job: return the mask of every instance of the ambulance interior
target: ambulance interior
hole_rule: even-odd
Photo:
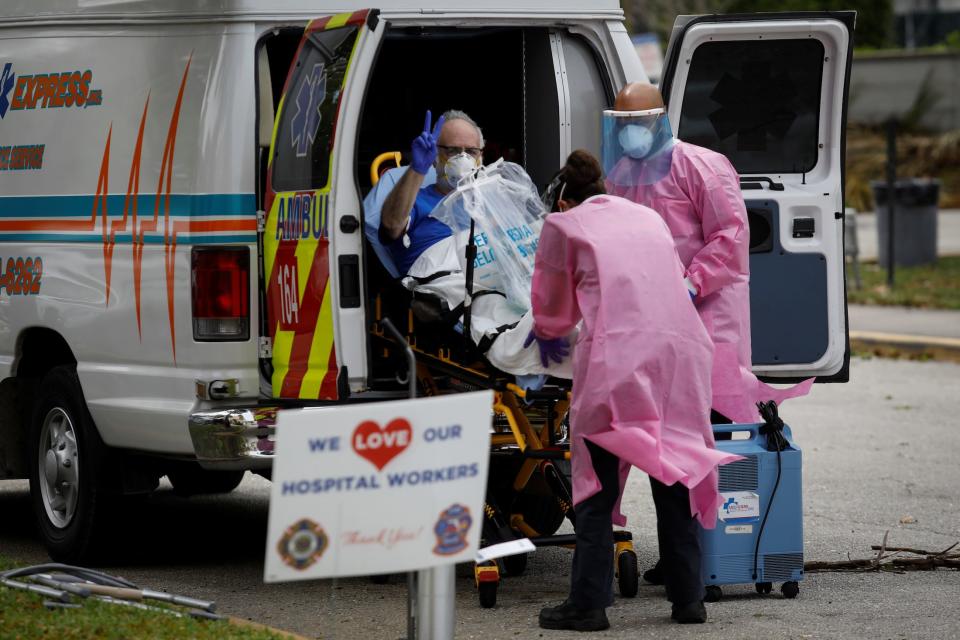
[[[435,121],[446,109],[462,109],[477,121],[485,136],[484,164],[501,158],[524,166],[538,188],[542,190],[562,164],[561,137],[570,136],[570,149],[583,148],[600,153],[599,113],[613,102],[613,87],[601,58],[587,39],[564,30],[541,27],[487,27],[483,28],[393,28],[385,34],[368,82],[355,149],[355,180],[360,200],[372,188],[371,165],[377,156],[388,151],[401,151],[404,165],[409,161],[410,143],[421,130],[426,110],[431,109]],[[272,121],[290,62],[295,54],[303,29],[279,29],[262,38],[258,54],[259,95],[273,95],[273,102],[260,98],[259,198],[262,206]],[[403,290],[389,274],[365,241],[364,265],[366,306],[371,318],[378,295],[382,305],[404,304]],[[371,359],[371,381],[395,378],[395,371],[380,371]]]

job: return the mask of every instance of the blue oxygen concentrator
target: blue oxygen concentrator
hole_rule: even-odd
[[[785,598],[795,598],[799,593],[798,583],[803,577],[803,532],[801,471],[802,453],[793,441],[791,431],[777,416],[776,405],[771,402],[760,404],[760,410],[765,422],[760,424],[726,424],[713,426],[717,449],[743,456],[741,460],[719,467],[719,491],[723,500],[719,510],[716,527],[712,530],[701,529],[702,568],[707,602],[715,602],[722,597],[721,585],[754,584],[758,593],[770,594],[774,582],[781,582],[781,592]]]

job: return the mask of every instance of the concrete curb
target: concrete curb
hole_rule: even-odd
[[[241,618],[231,616],[227,616],[228,622],[232,625],[260,631],[269,632],[287,640],[310,640],[310,638],[290,632],[282,630],[266,625]]]
[[[870,351],[882,355],[905,355],[923,358],[960,362],[960,339],[940,337],[911,335],[879,332],[859,331],[850,331],[850,344],[852,350]]]

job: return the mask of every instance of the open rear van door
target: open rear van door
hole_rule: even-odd
[[[264,204],[263,261],[267,303],[267,333],[272,345],[272,397],[311,400],[339,400],[349,394],[351,380],[366,380],[366,324],[361,292],[362,277],[360,207],[353,185],[352,169],[340,159],[352,159],[359,100],[349,99],[351,92],[361,91],[384,29],[376,10],[366,10],[318,18],[309,22],[289,71],[277,111],[271,143]]]
[[[848,378],[849,350],[843,255],[843,204],[846,110],[855,12],[690,16],[678,17],[667,53],[661,88],[678,138],[725,154],[738,170],[750,220],[751,317],[754,372],[772,379],[817,376],[819,381],[845,382]]]

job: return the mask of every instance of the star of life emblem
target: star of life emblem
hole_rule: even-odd
[[[327,77],[324,63],[316,63],[309,73],[305,75],[300,85],[295,98],[296,111],[291,122],[291,143],[297,157],[305,157],[314,143],[321,121],[320,107],[325,102]]]

